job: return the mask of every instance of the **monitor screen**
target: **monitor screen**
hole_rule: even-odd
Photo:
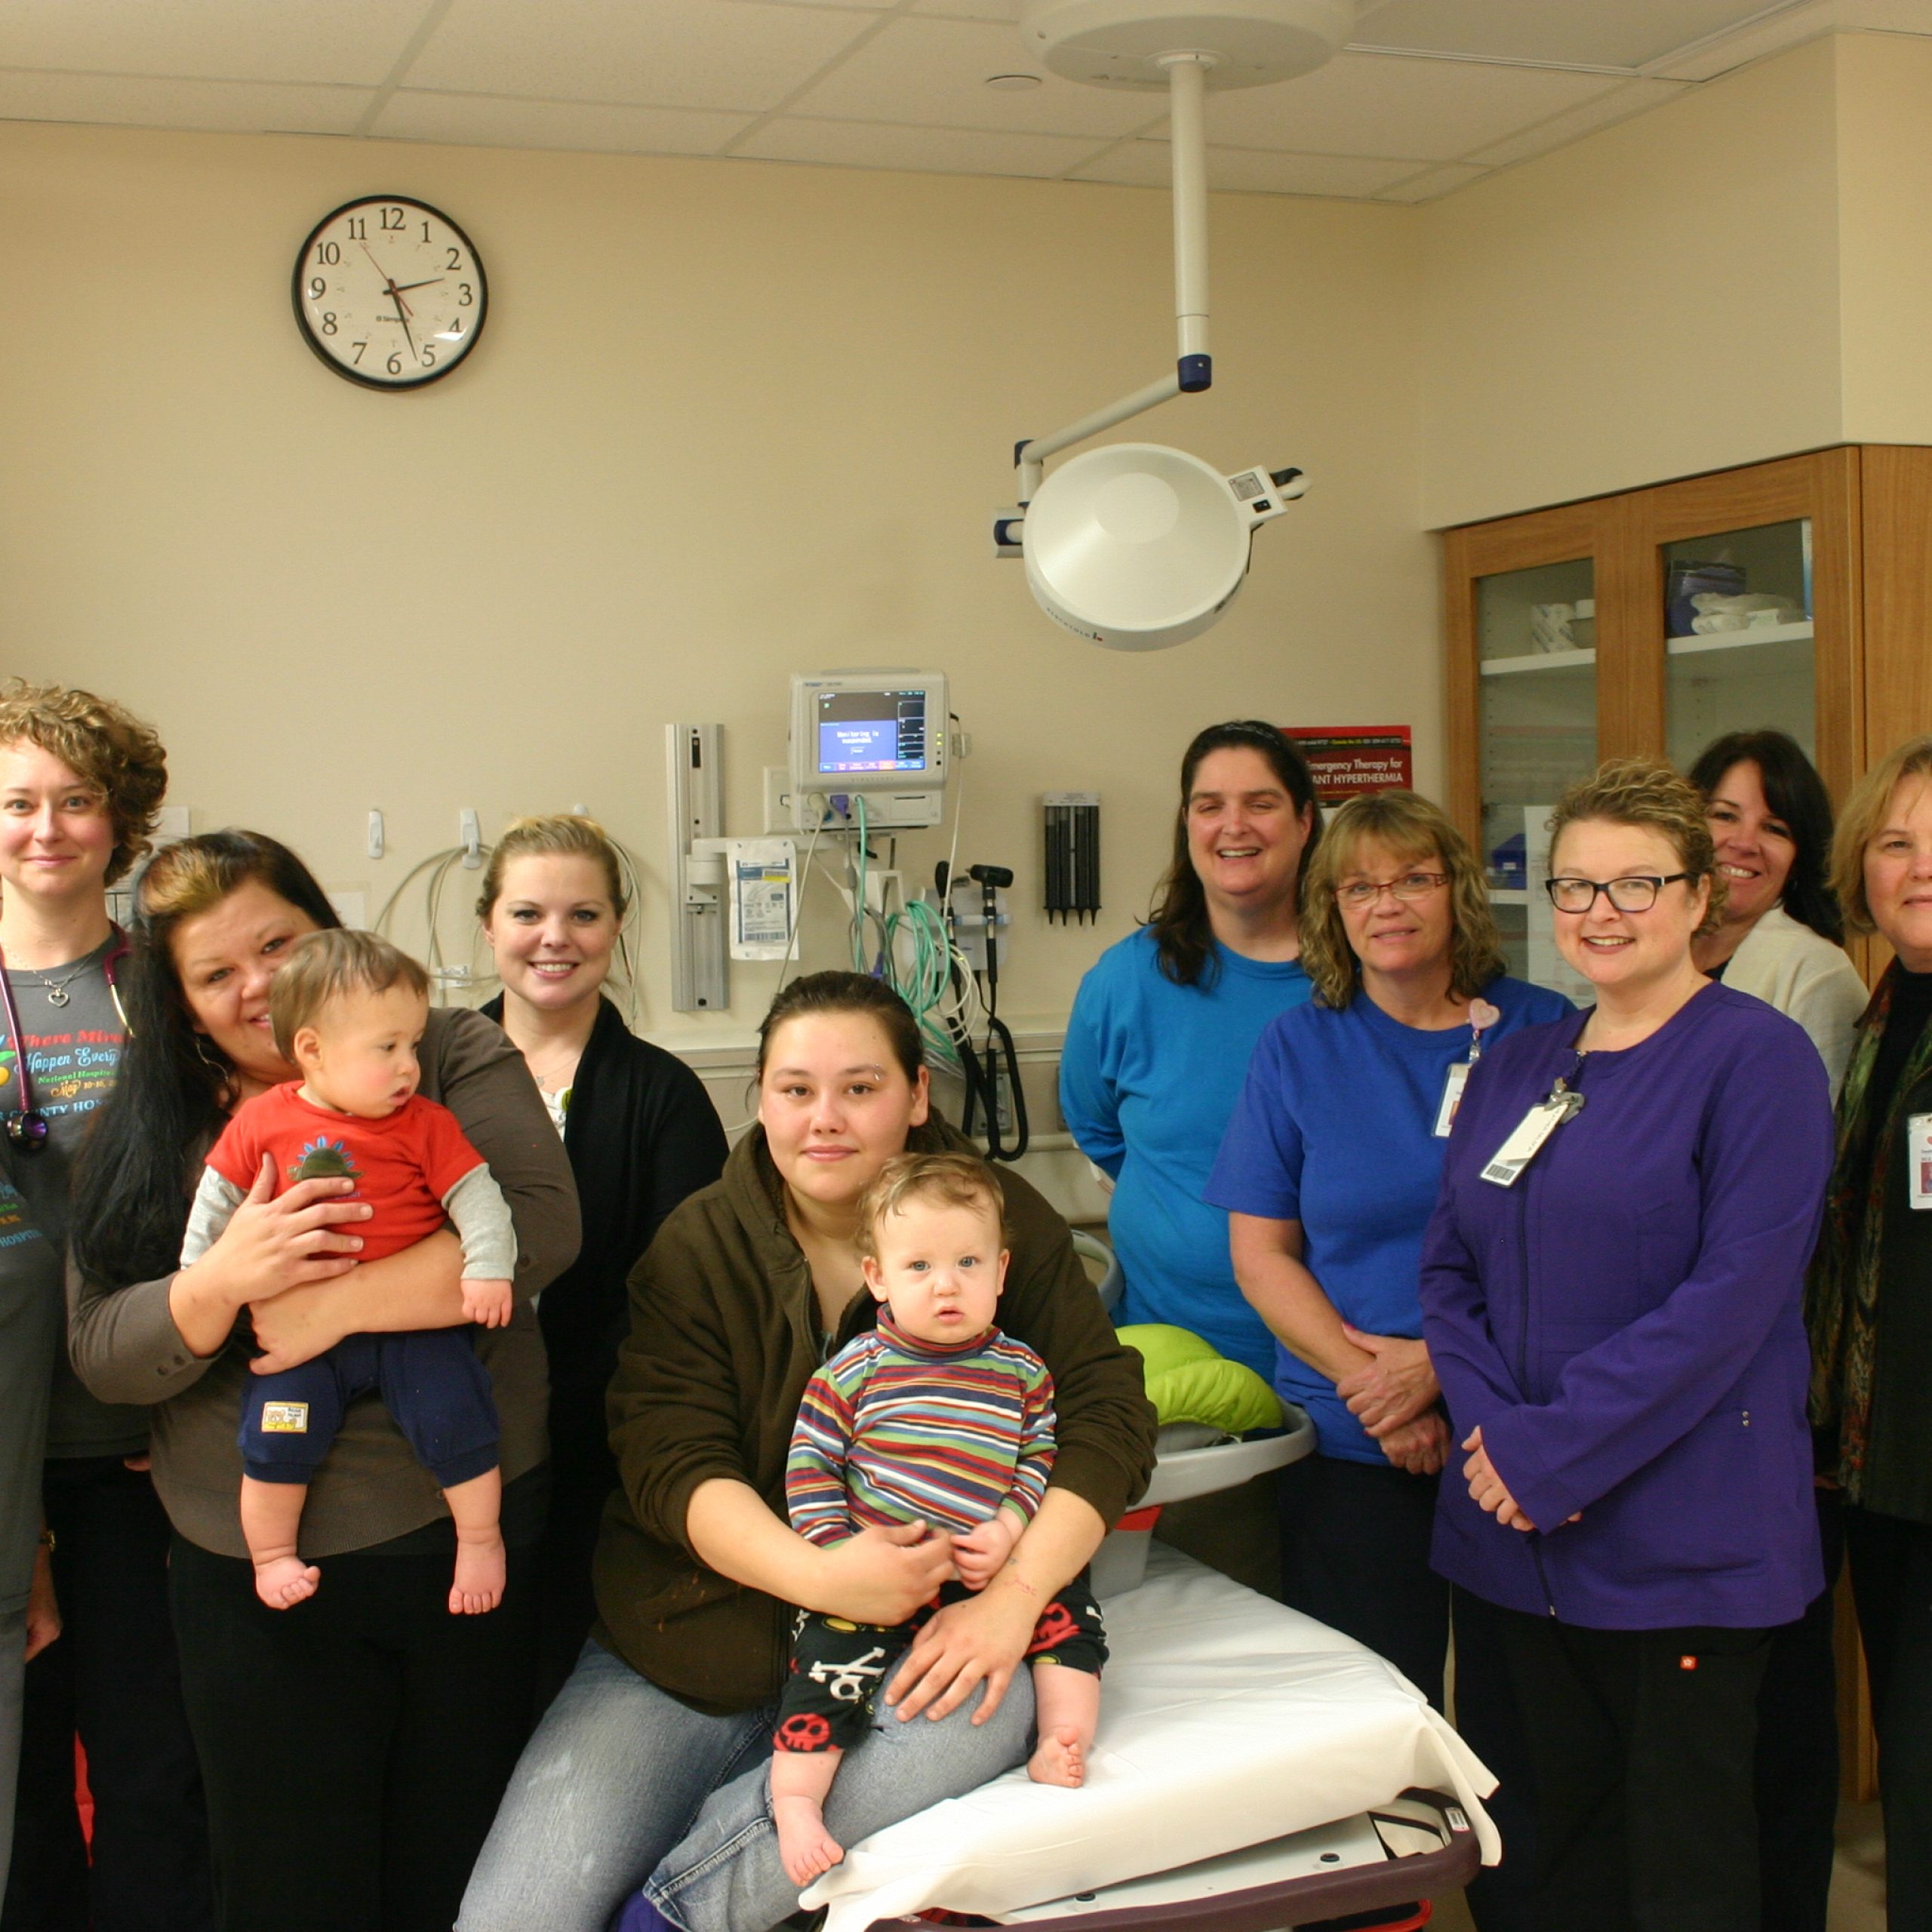
[[[823,776],[884,772],[922,772],[928,769],[925,690],[826,691],[817,694],[817,771]]]

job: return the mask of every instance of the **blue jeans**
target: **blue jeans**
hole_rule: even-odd
[[[770,1811],[768,1768],[777,1703],[727,1717],[706,1716],[669,1696],[592,1640],[525,1751],[464,1896],[457,1932],[604,1932],[623,1901],[641,1885],[657,1909],[685,1932],[767,1932],[798,1908],[798,1891],[783,1872]],[[969,1722],[978,1694],[942,1722],[888,1716],[842,1762],[825,1812],[828,1829],[845,1846],[940,1801],[961,1795],[1025,1761],[1033,1723],[1031,1674],[1017,1671],[997,1712],[981,1727]]]

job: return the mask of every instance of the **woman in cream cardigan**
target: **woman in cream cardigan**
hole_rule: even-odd
[[[1695,961],[1707,975],[1768,1003],[1804,1028],[1826,1064],[1835,1098],[1852,1050],[1854,1028],[1870,995],[1844,950],[1842,915],[1825,878],[1833,823],[1829,800],[1817,773],[1797,743],[1783,732],[1766,729],[1727,734],[1706,746],[1687,774],[1706,799],[1706,813],[1727,891],[1721,925],[1696,944]]]
[[[1761,729],[1721,736],[1706,748],[1687,774],[1702,793],[1727,897],[1718,929],[1695,943],[1696,963],[1729,988],[1757,996],[1798,1023],[1817,1046],[1837,1097],[1870,995],[1842,948],[1843,915],[1826,878],[1833,814],[1821,780],[1800,747],[1785,733]],[[1844,1538],[1837,1489],[1822,1487],[1815,1492],[1827,1586],[1800,1621],[1775,1633],[1761,1694],[1756,1772],[1764,1932],[1825,1932],[1837,1800],[1838,1752],[1831,1587],[1840,1567]]]

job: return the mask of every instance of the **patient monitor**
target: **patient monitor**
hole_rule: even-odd
[[[857,823],[862,798],[866,824],[891,829],[939,824],[946,778],[948,711],[946,681],[943,672],[883,669],[793,674],[791,679],[789,786],[793,824],[800,831]]]

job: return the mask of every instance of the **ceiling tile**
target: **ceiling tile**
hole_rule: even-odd
[[[1112,91],[1044,75],[1040,87],[1017,93],[989,89],[985,79],[993,74],[1040,70],[1011,27],[998,23],[909,17],[897,18],[792,105],[798,112],[832,118],[1113,137],[1134,132],[1161,118],[1164,100],[1158,94]]]
[[[1345,53],[1324,67],[1287,82],[1214,95],[1207,106],[1207,126],[1211,140],[1226,145],[1327,154],[1409,157],[1418,161],[1454,159],[1618,85],[1609,77],[1453,61]]]
[[[1838,8],[1832,0],[1805,0],[1805,3],[1783,8],[1758,25],[1651,63],[1647,71],[1654,76],[1694,82],[1705,81],[1833,30],[1837,24]]]
[[[368,89],[287,85],[236,82],[47,73],[0,69],[0,119],[38,120],[236,132],[291,132],[343,134],[352,132],[373,97]]]
[[[569,8],[531,5],[529,0],[457,0],[404,78],[411,88],[515,97],[758,112],[775,107],[875,23],[875,13],[800,5],[754,5],[740,0],[571,0]]]
[[[1781,0],[1380,0],[1380,5],[1363,8],[1354,38],[1355,44],[1545,63],[1576,63],[1633,69],[1761,15]]]
[[[0,11],[0,67],[57,69],[79,72],[312,83],[378,84],[387,76],[428,10],[429,0],[329,0],[326,5],[263,5],[262,0],[7,0]]]
[[[1050,177],[1059,176],[1094,152],[1094,139],[1017,133],[994,133],[946,128],[920,128],[783,116],[773,121],[732,152],[741,157],[918,171]]]
[[[1355,197],[1365,197],[1415,171],[1413,162],[1338,156],[1300,155],[1211,147],[1208,156],[1208,183],[1214,190]],[[1125,143],[1073,171],[1073,179],[1164,187],[1171,180],[1171,149],[1165,140],[1138,140]]]
[[[1641,78],[1623,84],[1607,94],[1469,155],[1467,158],[1491,166],[1507,165],[1551,150],[1594,130],[1649,110],[1688,90],[1689,83]]]
[[[1379,193],[1377,199],[1408,203],[1418,203],[1437,198],[1482,177],[1488,169],[1460,163],[1440,164],[1400,182]]]
[[[370,133],[377,137],[485,146],[659,154],[712,154],[752,123],[755,117],[699,111],[589,103],[523,100],[399,89],[385,105]]]

